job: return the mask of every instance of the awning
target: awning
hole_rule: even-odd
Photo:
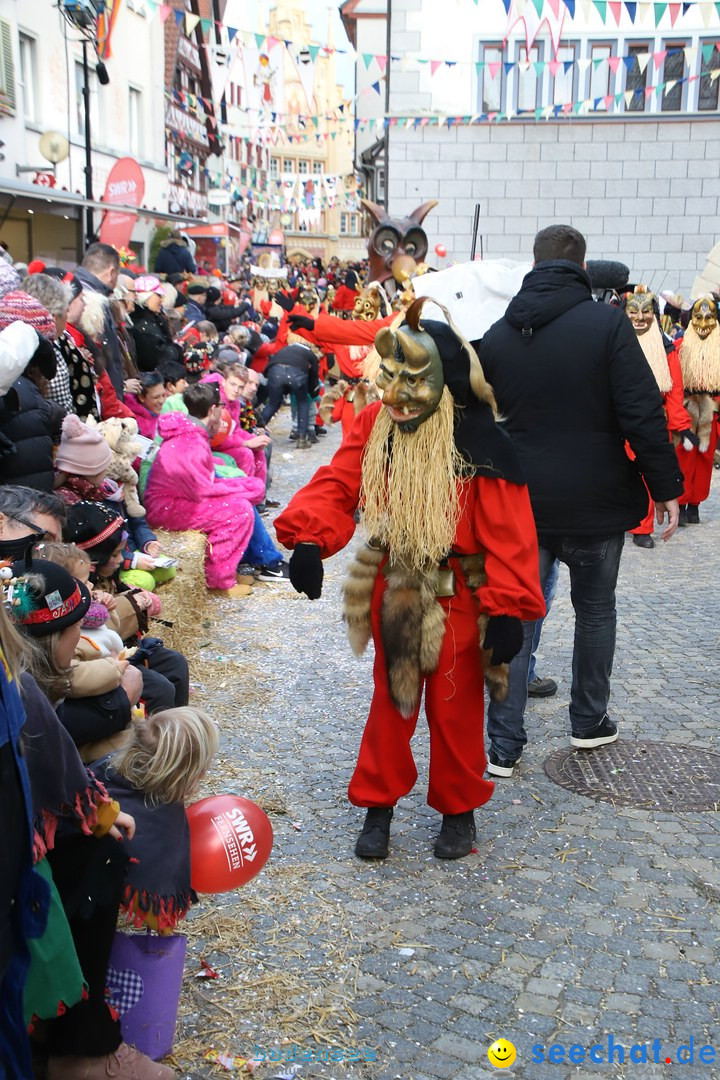
[[[125,206],[117,204],[110,205],[101,201],[89,200],[78,194],[55,188],[44,188],[19,181],[4,179],[0,182],[0,198],[12,199],[23,210],[22,203],[26,200],[79,210],[90,208],[102,212],[110,210],[117,212],[124,212],[150,219],[159,219],[180,224],[192,223],[201,224],[202,220],[144,207]]]

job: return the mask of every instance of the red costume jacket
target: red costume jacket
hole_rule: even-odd
[[[364,361],[373,344],[378,331],[392,322],[396,316],[396,312],[382,319],[370,321],[358,320],[344,320],[321,311],[315,319],[314,331],[299,330],[298,335],[318,345],[326,353],[331,352],[335,355],[338,365],[345,376],[354,379],[361,378],[363,374]]]
[[[485,552],[486,583],[478,589],[476,595],[481,609],[491,615],[510,615],[525,620],[534,620],[545,615],[545,605],[539,579],[537,540],[534,520],[526,487],[486,476],[477,476],[468,482],[463,514],[457,528],[453,549],[459,556]],[[319,545],[323,559],[347,546],[355,531],[354,515],[359,498],[363,449],[382,404],[374,403],[360,413],[351,431],[328,466],[320,468],[308,485],[296,494],[274,523],[278,540],[290,550],[300,543],[313,543]]]

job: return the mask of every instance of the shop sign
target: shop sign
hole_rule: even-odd
[[[145,181],[142,169],[135,159],[127,157],[117,161],[109,173],[102,202],[116,205],[140,207],[145,191]],[[137,218],[136,214],[107,210],[104,215],[100,230],[100,241],[111,245],[118,249],[128,247]]]

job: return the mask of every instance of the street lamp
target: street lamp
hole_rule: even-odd
[[[82,43],[83,95],[84,109],[85,162],[84,170],[85,178],[86,215],[85,246],[92,242],[94,234],[94,219],[93,210],[90,204],[94,200],[92,182],[92,140],[91,127],[88,44],[92,44],[97,56],[97,19],[104,12],[106,5],[105,0],[60,0],[60,9],[70,24],[81,31],[83,38]],[[110,81],[106,66],[98,57],[95,71],[100,85],[107,85]]]

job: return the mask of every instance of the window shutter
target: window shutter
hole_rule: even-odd
[[[11,25],[6,19],[0,19],[0,115],[14,115],[16,108],[16,93],[15,68],[13,55]]]

